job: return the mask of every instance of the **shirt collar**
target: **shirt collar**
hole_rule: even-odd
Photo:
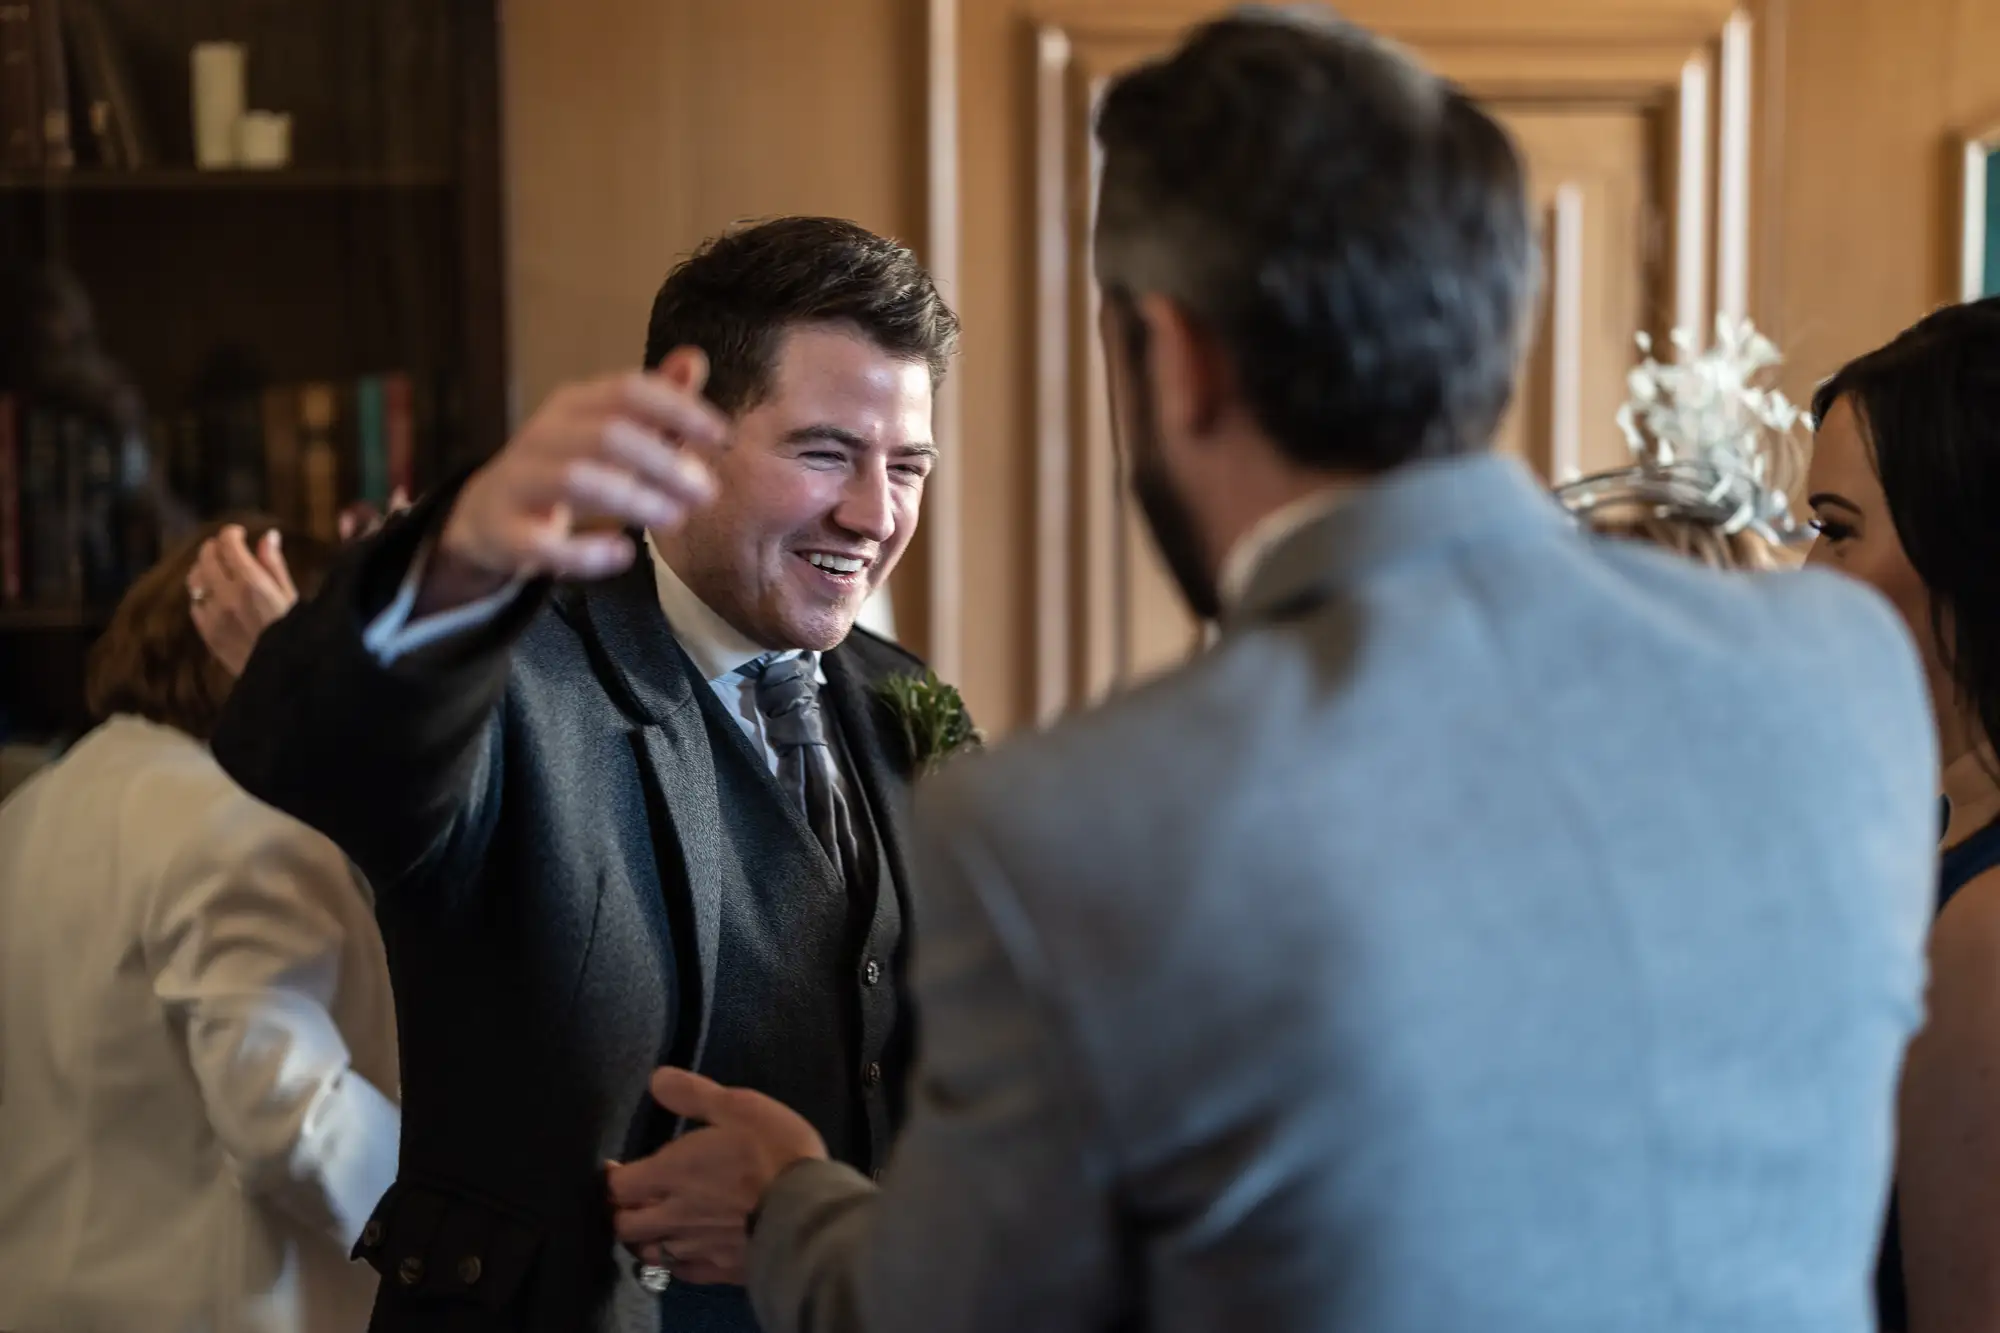
[[[745,664],[760,658],[779,659],[804,655],[812,657],[816,679],[823,683],[825,678],[816,653],[806,654],[801,650],[773,652],[743,634],[693,592],[667,562],[661,550],[648,533],[645,544],[652,557],[659,601],[671,629],[706,681],[714,683],[739,671]]]
[[[1216,589],[1222,606],[1226,611],[1241,604],[1259,567],[1275,548],[1289,536],[1339,508],[1353,491],[1348,486],[1327,486],[1293,500],[1267,514],[1236,542],[1223,560]]]

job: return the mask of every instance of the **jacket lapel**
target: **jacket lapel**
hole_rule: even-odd
[[[826,675],[826,698],[847,742],[851,761],[877,821],[882,850],[898,893],[907,904],[909,893],[905,860],[906,834],[906,810],[909,794],[908,765],[897,765],[884,747],[878,702],[871,696],[875,681],[851,649],[844,644],[822,656]]]
[[[658,602],[651,566],[642,549],[631,569],[613,579],[586,585],[563,585],[555,595],[559,611],[579,629],[599,659],[599,672],[621,689],[640,726],[637,733],[642,779],[651,783],[657,800],[656,835],[670,828],[684,866],[701,1003],[690,1061],[698,1065],[707,1041],[720,939],[722,828],[713,755],[700,699],[709,692],[669,627]]]

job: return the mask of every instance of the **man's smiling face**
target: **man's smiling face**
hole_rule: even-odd
[[[845,639],[869,595],[888,578],[916,530],[926,478],[937,458],[932,439],[932,383],[926,363],[894,357],[850,326],[800,324],[784,334],[774,359],[768,393],[737,416],[728,444],[713,461],[719,496],[661,542],[670,565],[702,600],[747,637],[771,650],[829,650]]]

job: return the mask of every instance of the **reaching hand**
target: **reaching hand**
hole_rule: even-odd
[[[724,1087],[692,1072],[662,1067],[651,1079],[652,1096],[669,1111],[707,1126],[682,1135],[640,1162],[611,1165],[608,1178],[617,1237],[646,1263],[667,1267],[675,1278],[699,1284],[742,1284],[748,1245],[746,1221],[776,1177],[797,1161],[828,1157],[822,1139],[806,1120],[779,1102],[754,1091]]]
[[[259,637],[267,627],[286,614],[299,598],[282,553],[279,533],[274,529],[266,532],[252,555],[242,526],[230,524],[204,543],[186,580],[192,620],[208,648],[232,676],[240,675]]]
[[[671,355],[657,373],[620,375],[559,388],[503,449],[465,483],[446,521],[418,599],[418,615],[464,604],[522,577],[604,577],[627,567],[635,553],[622,527],[672,527],[714,494],[709,468],[687,446],[715,446],[723,440],[727,420],[700,396],[708,365],[700,351],[684,347]]]

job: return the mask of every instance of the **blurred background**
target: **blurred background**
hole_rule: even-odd
[[[914,244],[965,317],[963,356],[939,413],[944,452],[916,545],[892,584],[895,632],[962,686],[979,720],[997,734],[1050,717],[1183,655],[1198,641],[1120,497],[1091,329],[1089,105],[1103,79],[1218,7],[1174,0],[0,0],[0,778],[81,728],[81,657],[125,583],[178,528],[226,509],[257,506],[333,536],[342,510],[427,486],[487,453],[559,381],[637,363],[652,293],[679,255],[735,219],[801,212],[843,215]],[[2000,4],[1975,0],[1351,0],[1341,11],[1394,36],[1499,109],[1530,160],[1548,267],[1539,338],[1502,443],[1554,480],[1624,460],[1614,421],[1638,331],[1708,330],[1717,315],[1749,317],[1787,353],[1786,390],[1801,400],[1819,376],[1945,301],[2000,288],[2000,169]]]

